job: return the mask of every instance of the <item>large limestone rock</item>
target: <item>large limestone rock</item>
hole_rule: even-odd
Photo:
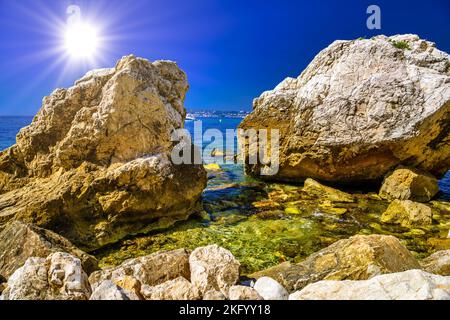
[[[411,165],[440,176],[450,168],[450,147],[448,143],[450,122],[450,59],[448,54],[437,49],[434,44],[415,35],[399,35],[391,37],[379,36],[370,39],[347,41],[336,41],[319,53],[298,78],[287,78],[273,90],[264,93],[254,101],[254,110],[239,126],[244,129],[280,129],[280,169],[277,175],[269,178],[283,180],[298,180],[310,177],[327,181],[346,182],[379,179],[399,164]],[[246,165],[246,172],[251,175],[260,175],[263,164]],[[249,142],[249,151],[258,150],[257,142]],[[400,44],[405,44],[409,47],[402,49]]]
[[[422,172],[416,169],[404,168],[400,168],[395,170],[385,177],[379,193],[381,197],[390,200],[398,199],[403,200],[409,200],[421,202],[429,202],[439,191],[438,180],[434,177],[424,172]]]
[[[110,280],[122,287],[127,287],[122,280],[129,278],[127,282],[131,282],[130,277],[137,280],[142,285],[154,286],[179,277],[190,279],[189,252],[184,249],[154,253],[150,255],[127,260],[118,267],[101,270],[92,273],[89,277],[89,282],[94,290],[102,281]]]
[[[240,263],[229,251],[216,245],[211,245],[209,246],[196,248],[191,254],[189,258],[189,262],[191,271],[191,276],[190,278],[193,285],[199,289],[202,294],[210,290],[216,290],[221,292],[228,298],[229,288],[237,283],[239,276]]]
[[[32,257],[27,260],[24,265],[13,273],[8,280],[6,289],[3,292],[0,300],[88,300],[91,294],[91,289],[88,282],[88,278],[81,265],[81,261],[77,258],[67,253],[56,252],[45,258]]]
[[[408,200],[394,200],[388,207],[381,217],[381,221],[385,223],[398,224],[402,226],[407,228],[429,226],[432,222],[432,215],[433,217],[432,209],[428,206],[424,204],[415,202]]]
[[[51,231],[17,221],[10,221],[0,233],[0,274],[7,278],[16,270],[22,266],[28,258],[33,257],[45,258],[52,253],[57,252],[67,252],[77,257],[81,260],[83,269],[88,274],[98,269],[97,260],[92,256],[75,247],[71,242],[55,233]]]
[[[143,297],[147,300],[200,300],[200,295],[198,289],[193,286],[188,280],[182,277],[174,279],[155,286],[143,285],[141,289],[141,293]]]
[[[286,265],[277,270],[271,269],[269,271],[270,275],[278,281],[290,292],[300,290],[310,283],[316,282],[322,280],[341,280],[345,279],[356,280],[365,280],[380,274],[400,272],[412,269],[419,269],[420,265],[407,249],[393,236],[375,235],[366,236],[358,235],[350,238],[338,241],[330,246],[310,256],[302,262],[297,264]],[[265,276],[264,272],[259,272],[258,276]]]
[[[0,153],[0,224],[12,219],[30,222],[58,233],[85,249],[94,249],[134,233],[148,231],[170,225],[179,220],[185,219],[195,210],[200,196],[206,184],[206,173],[201,165],[174,165],[169,158],[174,144],[171,140],[172,130],[184,127],[185,110],[183,104],[188,85],[185,74],[171,61],[159,61],[151,62],[131,55],[121,59],[114,68],[91,71],[68,89],[58,89],[44,99],[42,107],[30,125],[19,132],[16,145]]]
[[[430,274],[420,270],[411,270],[400,273],[396,273],[378,276],[368,280],[362,281],[322,281],[309,285],[302,290],[291,294],[289,300],[450,300],[450,277],[446,277]]]
[[[422,269],[430,273],[445,276],[450,276],[450,250],[442,250],[434,253],[428,257],[420,261]]]

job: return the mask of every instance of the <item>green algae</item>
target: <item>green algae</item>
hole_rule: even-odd
[[[193,249],[200,246],[216,244],[230,250],[242,264],[242,274],[250,274],[284,262],[299,262],[311,254],[339,240],[358,234],[376,234],[395,235],[418,258],[423,258],[439,248],[447,246],[447,238],[450,228],[450,215],[447,203],[438,202],[434,204],[436,211],[432,225],[426,228],[410,229],[381,223],[379,219],[390,203],[381,199],[375,194],[353,194],[354,202],[340,203],[327,200],[304,192],[301,186],[275,183],[264,183],[243,177],[241,166],[225,166],[219,171],[215,168],[203,196],[203,210],[189,219],[163,231],[134,236],[94,252],[102,267],[118,265],[127,259],[149,254],[157,251],[181,248]]]

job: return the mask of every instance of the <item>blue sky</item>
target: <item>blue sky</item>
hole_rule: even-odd
[[[298,76],[319,51],[337,39],[353,39],[363,36],[370,37],[377,34],[415,33],[436,43],[439,49],[450,52],[450,0],[404,1],[303,1],[271,0],[267,1],[171,0],[97,0],[93,1],[41,0],[0,0],[0,115],[34,115],[41,105],[42,97],[52,92],[55,87],[68,87],[88,70],[94,67],[112,67],[121,56],[132,53],[152,60],[161,59],[175,60],[187,72],[191,88],[186,99],[186,108],[191,109],[250,110],[253,98],[272,88],[287,76]],[[78,5],[82,11],[82,16],[101,27],[100,33],[105,39],[104,48],[95,63],[85,63],[64,59],[62,53],[54,49],[60,45],[63,26],[67,18],[66,9],[71,4]],[[366,26],[366,8],[374,3],[381,8],[382,30],[368,30]]]

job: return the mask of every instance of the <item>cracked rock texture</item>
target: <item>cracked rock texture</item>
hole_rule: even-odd
[[[91,290],[86,273],[82,269],[81,261],[77,258],[67,253],[60,252],[56,252],[45,258],[32,257],[27,260],[24,265],[15,271],[8,280],[6,289],[2,293],[0,300],[88,300],[91,294]]]
[[[321,180],[337,182],[348,182],[380,179],[394,167],[401,164],[419,168],[441,177],[450,167],[450,59],[448,54],[437,49],[434,43],[420,39],[417,35],[379,36],[369,39],[349,41],[336,41],[319,53],[298,78],[287,78],[273,90],[264,93],[254,101],[254,110],[239,126],[244,129],[280,129],[280,171],[272,179],[295,181],[310,177]],[[263,164],[246,165],[246,172],[251,175],[259,175],[265,168]],[[258,148],[257,142],[247,141],[247,150],[251,153]],[[404,43],[409,48],[399,49],[397,43]]]
[[[31,124],[19,132],[16,145],[0,153],[0,224],[13,220],[19,220],[52,230],[64,236],[85,250],[92,250],[116,241],[128,235],[169,226],[177,221],[185,219],[197,208],[199,198],[206,184],[206,173],[201,165],[174,165],[169,158],[174,144],[171,140],[172,130],[184,127],[185,109],[183,104],[188,85],[185,73],[172,61],[157,61],[153,62],[132,56],[126,56],[120,60],[114,68],[91,71],[68,89],[57,89],[49,96],[44,98],[42,106]]]
[[[392,236],[378,235],[371,235],[367,236],[357,235],[347,239],[341,240],[313,254],[303,261],[297,264],[284,264],[279,267],[268,269],[267,272],[261,271],[254,275],[259,278],[268,275],[272,277],[285,287],[290,292],[300,290],[309,284],[315,282],[322,280],[365,280],[378,275],[388,273],[400,272],[412,269],[420,269],[420,265],[408,250],[400,243],[398,239]]]
[[[450,277],[446,277],[430,274],[420,270],[410,270],[404,272],[378,276],[368,280],[362,281],[322,281],[309,285],[302,290],[291,294],[289,300],[450,300]]]

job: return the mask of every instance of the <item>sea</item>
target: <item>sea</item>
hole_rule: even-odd
[[[29,116],[2,116],[0,119],[0,150],[3,150],[13,145],[16,141],[16,136],[20,129],[30,124],[33,118]],[[239,124],[242,120],[241,118],[213,117],[200,117],[195,119],[195,121],[201,121],[203,132],[210,129],[215,129],[220,130],[223,134],[225,138],[226,129],[236,129]],[[439,182],[441,193],[438,198],[450,201],[450,170]],[[233,166],[229,166],[229,171],[233,173],[235,182],[240,182],[244,179],[242,167],[238,165]],[[185,124],[186,129],[193,135],[194,131],[194,121],[188,120]],[[196,145],[204,147],[212,141],[202,140],[193,141]]]

